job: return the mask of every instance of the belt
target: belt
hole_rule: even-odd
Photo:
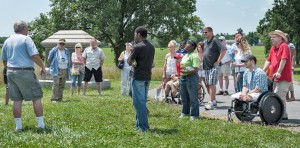
[[[12,70],[34,70],[34,68],[30,67],[25,67],[23,68],[19,67],[21,68],[17,67],[7,67],[7,69]]]

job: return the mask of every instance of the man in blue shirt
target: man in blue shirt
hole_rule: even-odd
[[[45,68],[41,59],[38,51],[34,43],[31,38],[27,36],[28,32],[27,24],[23,21],[16,21],[14,24],[14,28],[15,34],[11,36],[4,42],[2,50],[2,58],[5,68],[7,68],[7,73],[9,96],[13,102],[13,113],[16,125],[16,131],[18,132],[22,131],[22,119],[21,121],[22,104],[23,100],[28,101],[32,101],[34,110],[38,124],[38,128],[45,128],[45,124],[43,120],[43,108],[41,100],[43,93],[39,82],[36,78],[34,71],[34,63],[41,67],[42,71],[41,72],[45,74],[46,72]]]
[[[237,93],[232,95],[231,98],[233,99],[237,99],[237,98],[242,101],[256,101],[260,94],[268,90],[268,88],[267,83],[268,85],[267,77],[266,73],[260,68],[259,69],[256,65],[257,60],[255,56],[250,54],[251,55],[246,55],[244,59],[242,59],[242,62],[246,64],[245,65],[247,69],[244,74],[243,77],[243,85],[242,92]]]

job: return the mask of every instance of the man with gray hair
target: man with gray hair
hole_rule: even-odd
[[[27,36],[28,32],[28,28],[27,24],[23,21],[15,21],[14,28],[15,34],[10,36],[4,43],[2,50],[2,57],[3,63],[5,68],[7,68],[7,73],[9,96],[13,102],[13,114],[15,119],[16,127],[16,131],[18,132],[22,131],[22,119],[21,121],[22,104],[23,100],[28,101],[32,101],[34,110],[38,124],[38,128],[45,128],[45,124],[43,118],[43,108],[41,100],[43,93],[39,82],[36,78],[34,71],[34,63],[41,67],[42,73],[46,74],[46,71],[37,49],[34,43],[31,38]]]
[[[90,46],[85,49],[82,55],[85,61],[85,72],[84,77],[83,96],[87,95],[86,94],[86,90],[88,85],[88,83],[91,79],[93,74],[97,85],[98,92],[98,96],[101,96],[101,82],[103,81],[102,70],[103,64],[106,57],[102,49],[98,47],[97,39],[93,38],[90,42]]]

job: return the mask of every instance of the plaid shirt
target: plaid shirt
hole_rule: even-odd
[[[247,90],[250,91],[256,88],[258,88],[260,91],[260,93],[264,92],[268,90],[268,83],[266,73],[261,69],[256,66],[255,66],[252,73],[249,71],[249,69],[246,70],[243,76],[243,86],[244,86],[249,89]],[[248,75],[250,75],[252,74],[250,84],[248,81]]]

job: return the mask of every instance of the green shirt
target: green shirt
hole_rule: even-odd
[[[184,56],[181,61],[180,64],[181,68],[183,66],[185,70],[187,70],[191,68],[199,68],[200,64],[200,61],[197,53],[193,52],[189,53],[185,55]],[[186,73],[180,73],[181,76],[185,76],[189,74]]]

